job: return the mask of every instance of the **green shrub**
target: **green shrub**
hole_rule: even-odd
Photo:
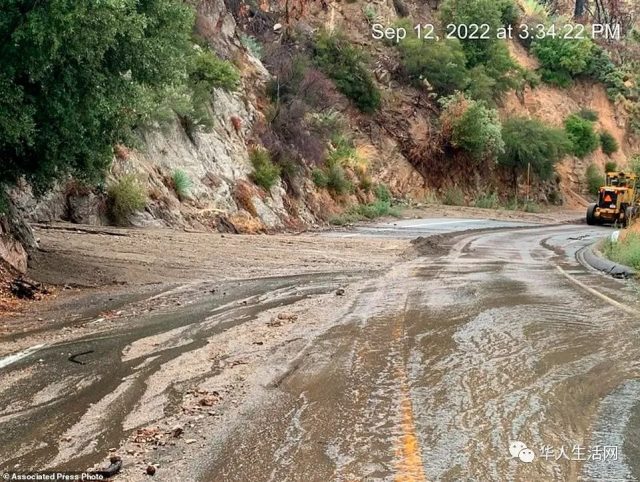
[[[415,84],[421,86],[425,80],[440,94],[445,95],[453,94],[457,90],[464,90],[469,83],[469,74],[466,67],[466,58],[460,42],[456,39],[444,39],[438,42],[431,40],[423,40],[414,35],[409,35],[398,45],[402,58],[403,66],[411,81]]]
[[[461,206],[465,205],[465,197],[463,191],[459,187],[455,186],[447,189],[442,197],[442,202],[444,205],[457,206]]]
[[[345,213],[338,215],[331,216],[329,219],[329,223],[333,225],[342,226],[355,223],[362,220],[363,218],[362,216],[356,213],[352,212],[345,212]]]
[[[475,200],[475,207],[487,209],[497,209],[499,206],[499,199],[496,193],[492,193],[481,196]]]
[[[199,50],[190,67],[189,74],[190,83],[195,86],[202,86],[209,90],[213,88],[219,88],[231,91],[236,90],[240,82],[240,76],[238,70],[229,62],[218,57],[212,52],[208,50]]]
[[[618,95],[629,97],[630,93],[629,87],[625,84],[626,74],[623,69],[618,67],[611,58],[611,54],[601,47],[596,45],[594,47],[587,73],[590,77],[601,82],[606,86],[608,95],[610,99],[615,100]]]
[[[618,263],[638,269],[640,269],[640,235],[635,232],[628,232],[625,236],[621,237],[616,243],[609,240],[605,243],[603,249],[606,256],[610,259]]]
[[[370,4],[366,4],[368,5],[363,6],[362,10],[364,15],[366,19],[369,24],[373,24],[375,21],[377,14],[376,9]]]
[[[441,117],[444,133],[453,147],[464,150],[469,153],[474,160],[479,161],[493,158],[504,151],[504,145],[501,134],[501,124],[496,110],[488,108],[484,102],[466,99],[463,94],[458,94],[442,100],[443,110]]]
[[[479,65],[470,70],[469,76],[469,81],[468,86],[465,92],[471,99],[480,100],[487,102],[493,102],[496,91],[497,81],[489,75],[484,65]]]
[[[250,159],[254,169],[251,177],[255,184],[256,184],[268,191],[276,184],[280,176],[280,167],[273,163],[268,152],[262,149],[254,149],[250,154]]]
[[[327,187],[330,191],[337,195],[343,195],[351,192],[353,187],[351,183],[347,178],[344,168],[339,162],[328,162],[326,167]]]
[[[584,108],[578,112],[578,115],[583,119],[594,122],[598,120],[598,113],[595,111],[590,109]]]
[[[539,71],[542,81],[555,86],[563,88],[567,88],[571,86],[573,81],[572,76],[568,72],[564,71],[555,71],[544,68],[540,68]]]
[[[599,141],[597,134],[594,132],[593,125],[590,121],[584,119],[575,114],[568,117],[565,121],[565,130],[569,139],[572,144],[572,151],[575,156],[582,158],[592,152],[598,147]]]
[[[523,12],[526,16],[535,18],[540,21],[546,20],[550,15],[549,11],[549,7],[545,4],[541,3],[537,0],[523,0],[519,3],[523,8],[524,12]]]
[[[503,14],[505,14],[507,2],[492,0],[445,0],[439,8],[443,25],[451,24],[468,26],[473,24],[480,25],[487,24],[491,32],[490,39],[465,39],[461,40],[468,62],[468,67],[472,68],[480,64],[488,65],[492,57],[492,50],[498,41],[494,33],[503,25]]]
[[[324,170],[318,168],[314,168],[312,172],[312,179],[315,185],[320,188],[327,188],[329,183],[328,177]]]
[[[616,162],[612,161],[609,161],[605,163],[605,173],[610,172],[614,172],[618,170]]]
[[[602,150],[605,154],[609,156],[618,151],[619,147],[618,143],[611,133],[607,131],[602,131],[600,134],[600,142]]]
[[[629,163],[629,167],[631,171],[639,177],[640,177],[640,154],[636,154],[630,159]]]
[[[594,43],[589,39],[569,39],[562,36],[546,36],[541,39],[536,39],[532,44],[532,50],[540,61],[542,80],[563,87],[568,86],[575,77],[589,72],[594,53]]]
[[[384,184],[378,184],[375,188],[374,193],[376,197],[379,201],[390,203],[392,202],[392,195],[388,187]]]
[[[604,185],[605,180],[603,175],[600,172],[598,168],[594,164],[590,164],[587,168],[586,173],[586,179],[588,192],[591,194],[597,194],[601,186]]]
[[[377,110],[380,105],[381,99],[380,93],[375,85],[369,72],[365,65],[364,55],[344,37],[336,34],[331,35],[323,31],[316,39],[313,51],[315,62],[329,77],[333,79],[338,89],[356,105],[362,112],[371,113]]]
[[[531,166],[533,173],[544,179],[548,179],[553,175],[555,165],[567,153],[571,150],[572,146],[564,131],[547,126],[538,120],[517,117],[508,119],[503,123],[502,134],[505,146],[504,152],[498,158],[498,163],[512,173],[513,190],[517,190],[518,176],[523,173]]]
[[[178,169],[173,172],[172,181],[173,187],[180,200],[186,199],[190,197],[190,192],[193,186],[191,179],[185,171]]]
[[[174,0],[153,0],[141,2],[100,2],[50,1],[41,2],[3,1],[0,10],[0,37],[2,41],[0,71],[0,180],[11,183],[25,176],[38,192],[46,190],[57,179],[71,173],[96,182],[101,179],[113,156],[113,146],[119,143],[128,144],[134,137],[133,130],[157,109],[168,90],[185,84],[187,65],[193,52],[191,37],[195,14],[192,7]]]
[[[512,60],[506,42],[493,39],[479,41],[444,37],[438,41],[430,39],[422,39],[414,35],[410,35],[398,44],[405,73],[415,85],[422,86],[427,82],[440,95],[450,95],[457,91],[466,91],[471,98],[491,102],[500,99],[503,93],[518,86],[522,81],[523,70]],[[474,19],[471,23],[501,25],[501,18],[504,13],[506,23],[513,21],[516,7],[512,0],[504,0],[496,3],[488,0],[447,0],[443,6],[442,15],[446,23],[451,23],[468,25],[465,19]],[[411,30],[412,26],[405,19],[395,25]]]
[[[262,46],[256,38],[247,34],[241,33],[240,36],[240,40],[242,44],[254,57],[258,59],[262,59],[263,55],[263,50]]]
[[[530,213],[539,213],[541,209],[540,210],[540,206],[536,203],[532,201],[528,201],[523,204],[522,210],[525,212]]]
[[[329,154],[327,159],[327,163],[333,163],[344,164],[356,158],[356,150],[352,140],[340,132],[332,137],[331,142],[333,148]]]
[[[240,75],[236,68],[229,62],[219,58],[210,51],[200,49],[194,54],[189,69],[189,85],[191,92],[191,106],[186,112],[177,111],[181,118],[183,127],[193,142],[193,134],[199,126],[209,130],[213,125],[213,120],[211,116],[209,105],[212,99],[213,88],[219,88],[230,91],[237,89],[240,81]]]
[[[384,216],[389,214],[391,209],[391,203],[387,201],[378,200],[374,202],[367,204],[360,204],[355,208],[357,213],[365,218],[370,219],[374,219],[379,217]]]
[[[425,192],[424,199],[423,197],[422,201],[427,204],[441,204],[441,201],[436,191],[430,189]]]
[[[366,219],[375,219],[380,217],[389,215],[399,217],[399,212],[393,208],[391,202],[379,199],[374,202],[366,204],[360,204],[353,206],[341,215],[332,217],[329,222],[336,225],[342,225],[349,224]]]
[[[109,210],[114,221],[119,224],[124,224],[130,215],[145,208],[147,201],[147,194],[145,189],[134,174],[129,174],[122,177],[112,184],[107,188]]]
[[[520,8],[518,6],[513,0],[500,0],[496,3],[498,3],[501,13],[501,20],[504,25],[516,25],[516,24],[520,18],[521,14]]]

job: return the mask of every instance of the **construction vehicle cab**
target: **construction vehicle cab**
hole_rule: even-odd
[[[600,187],[598,194],[598,202],[588,206],[586,218],[587,224],[592,225],[608,223],[615,223],[625,226],[628,224],[629,220],[635,217],[638,211],[636,193],[637,176],[633,174],[621,172],[607,172],[604,186]]]

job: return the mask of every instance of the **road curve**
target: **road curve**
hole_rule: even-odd
[[[142,427],[156,424],[167,429],[185,409],[184,399],[202,394],[224,398],[223,383],[244,383],[244,393],[208,417],[194,409],[185,429],[198,434],[143,448],[143,458],[125,469],[123,480],[143,480],[142,466],[150,461],[159,462],[158,480],[244,481],[597,480],[637,480],[640,476],[640,345],[638,341],[638,304],[633,282],[612,279],[579,264],[575,254],[607,230],[577,225],[537,226],[470,220],[434,219],[382,225],[334,235],[400,236],[409,237],[440,235],[415,246],[416,255],[406,257],[384,273],[322,274],[235,283],[225,295],[203,296],[207,285],[181,287],[153,302],[173,308],[139,316],[126,330],[110,331],[65,345],[40,347],[0,364],[0,374],[6,381],[0,404],[0,469],[83,468],[104,459],[110,447],[116,447]],[[269,337],[276,339],[272,314],[300,306],[313,312],[308,325],[297,327],[270,348]],[[220,379],[231,353],[239,354],[230,365],[251,367],[244,373]],[[342,286],[352,293],[336,308],[335,288]],[[528,446],[513,457],[509,450],[516,441]],[[219,346],[226,347],[225,357],[216,355]]]

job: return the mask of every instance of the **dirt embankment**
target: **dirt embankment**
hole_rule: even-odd
[[[560,183],[566,207],[571,208],[583,207],[587,203],[582,196],[586,190],[585,173],[587,168],[591,163],[603,170],[606,162],[614,162],[621,168],[628,166],[628,161],[639,148],[638,143],[628,135],[628,117],[623,108],[612,102],[607,95],[606,89],[602,84],[585,81],[576,81],[572,87],[565,89],[558,88],[542,83],[534,89],[528,88],[520,99],[513,91],[506,96],[500,113],[505,117],[521,116],[539,119],[550,125],[562,128],[566,117],[582,110],[590,110],[596,113],[598,118],[594,127],[597,132],[607,131],[615,138],[621,148],[609,157],[599,149],[582,159],[568,155],[556,168],[560,178]],[[509,44],[511,55],[522,67],[533,70],[539,67],[537,60],[529,54],[522,46],[515,42]]]

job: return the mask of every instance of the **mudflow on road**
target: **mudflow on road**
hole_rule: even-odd
[[[351,249],[361,243],[364,257],[373,259],[386,242],[394,246],[385,260],[353,267],[337,253],[317,272],[310,263],[285,275],[247,279],[182,281],[115,295],[92,294],[77,336],[59,339],[35,331],[4,337],[23,349],[0,358],[0,470],[77,469],[100,465],[114,452],[124,459],[120,480],[144,480],[147,465],[157,466],[155,479],[170,481],[341,481],[364,480],[413,481],[439,480],[454,481],[637,480],[640,476],[640,350],[638,339],[638,296],[633,282],[613,279],[577,263],[576,253],[609,231],[582,225],[537,225],[476,220],[429,219],[407,221],[318,236],[315,242]],[[289,246],[292,255],[309,240],[299,239]],[[107,309],[118,314],[112,319],[99,313]],[[523,443],[512,457],[513,442]],[[525,444],[534,459],[522,453]]]

